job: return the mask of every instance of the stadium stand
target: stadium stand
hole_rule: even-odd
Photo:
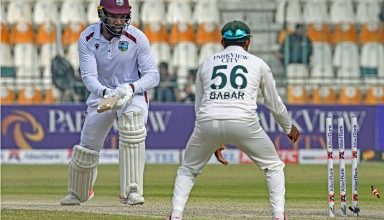
[[[131,24],[143,30],[149,39],[157,63],[166,63],[169,67],[169,74],[175,77],[173,93],[170,98],[163,97],[158,101],[174,101],[193,100],[193,83],[194,75],[199,63],[206,57],[222,48],[220,41],[220,27],[227,22],[233,20],[243,20],[250,26],[252,34],[250,51],[264,59],[270,66],[275,76],[277,86],[283,100],[289,103],[340,104],[374,104],[383,103],[384,75],[384,24],[379,18],[381,0],[201,0],[129,0],[132,7],[132,17]],[[75,90],[83,97],[79,100],[84,101],[88,93],[83,87],[78,70],[77,42],[81,31],[89,24],[99,21],[96,8],[99,0],[6,0],[1,2],[1,37],[0,41],[1,59],[1,103],[59,103],[61,94],[52,84],[51,61],[56,55],[64,56],[74,67],[78,80]],[[304,29],[313,44],[313,51],[309,64],[286,64],[282,62],[284,54],[279,54],[279,49],[286,36],[293,31],[297,24],[304,25]],[[169,87],[169,82],[163,82],[165,89]]]

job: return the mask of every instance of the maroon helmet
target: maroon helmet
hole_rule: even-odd
[[[130,23],[131,7],[128,0],[100,0],[100,3],[98,7],[98,14],[101,21],[106,28],[109,32],[110,33],[115,36],[119,36],[125,33]],[[114,15],[126,15],[127,17],[123,19],[125,20],[123,24],[122,23],[118,24],[114,23],[114,21],[123,20],[120,18],[115,18]]]
[[[131,7],[128,0],[100,0],[100,6],[107,12],[113,14],[125,14],[129,15],[131,12]]]

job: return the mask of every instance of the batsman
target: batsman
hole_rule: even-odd
[[[81,133],[80,143],[73,147],[72,158],[69,163],[68,174],[68,193],[60,202],[61,205],[78,205],[91,199],[94,195],[93,188],[97,175],[97,167],[101,149],[107,135],[116,118],[119,135],[119,159],[120,181],[120,203],[134,205],[142,205],[145,201],[143,195],[143,180],[145,153],[146,127],[148,112],[148,102],[146,91],[157,86],[159,82],[159,73],[151,51],[148,39],[140,30],[130,25],[131,15],[131,7],[128,0],[101,0],[97,9],[100,21],[87,27],[81,34],[78,44],[81,76],[84,84],[91,94],[87,100],[87,112]]]

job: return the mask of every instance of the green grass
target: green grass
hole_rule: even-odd
[[[138,207],[129,207],[120,205],[117,198],[119,191],[118,165],[105,165],[99,166],[99,175],[95,187],[96,197],[82,206],[68,207],[59,206],[58,202],[65,193],[67,188],[67,167],[63,165],[40,166],[36,165],[1,165],[1,190],[1,219],[132,219],[136,220],[149,219],[164,219],[170,211],[173,186],[177,165],[146,165],[144,185],[146,204]],[[262,172],[253,165],[231,165],[227,167],[216,165],[209,165],[203,170],[203,174],[198,179],[185,209],[185,219],[270,219],[270,208],[267,190]],[[325,165],[287,165],[285,170],[286,176],[286,206],[290,219],[327,219],[327,170]],[[361,219],[384,219],[384,198],[378,199],[373,196],[369,186],[374,185],[384,191],[384,163],[361,163],[359,167],[359,204],[361,208]],[[351,183],[351,173],[350,166],[347,166],[347,193],[348,205],[350,205]],[[335,192],[336,196],[339,190],[338,177],[338,166],[335,166]],[[336,200],[335,208],[339,212],[339,204]]]

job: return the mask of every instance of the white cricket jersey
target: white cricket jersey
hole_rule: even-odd
[[[119,37],[115,37],[110,41],[106,40],[101,33],[101,22],[88,26],[82,33],[78,43],[81,76],[86,87],[91,93],[87,101],[87,105],[94,105],[99,102],[103,95],[103,90],[107,88],[113,89],[120,85],[125,84],[133,83],[135,88],[135,94],[141,94],[149,89],[153,88],[158,85],[160,77],[157,66],[150,49],[149,41],[142,31],[133,26],[129,26],[127,32]]]
[[[239,46],[229,46],[220,52],[214,54],[205,59],[200,66],[197,73],[196,84],[196,96],[195,109],[197,121],[228,119],[239,120],[258,121],[259,119],[256,112],[258,89],[263,93],[265,106],[272,112],[277,121],[286,133],[290,132],[292,124],[289,115],[285,106],[277,92],[274,79],[271,71],[267,64],[260,58],[249,53]]]

